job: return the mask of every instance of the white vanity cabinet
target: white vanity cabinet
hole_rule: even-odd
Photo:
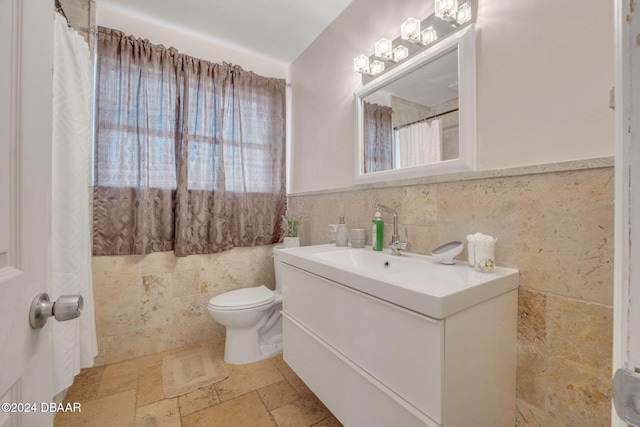
[[[345,426],[382,427],[440,426],[457,427],[472,426],[487,427],[510,426],[515,425],[515,400],[517,289],[511,289],[440,319],[410,310],[331,279],[294,265],[290,256],[280,268],[283,299],[284,359],[310,388]]]

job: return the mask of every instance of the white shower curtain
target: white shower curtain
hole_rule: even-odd
[[[55,12],[54,33],[53,109],[52,184],[52,297],[53,302],[61,295],[78,294],[84,298],[84,310],[79,318],[63,322],[53,322],[54,375],[58,392],[69,387],[80,368],[92,366],[97,350],[92,284],[91,265],[89,208],[90,204],[91,112],[92,91],[90,54],[87,41],[68,25],[64,17]]]
[[[432,163],[441,160],[441,149],[442,141],[441,120],[437,119],[430,122],[425,121],[416,123],[400,128],[396,130],[397,151],[399,159],[400,167],[405,167],[414,166]]]

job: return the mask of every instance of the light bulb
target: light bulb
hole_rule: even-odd
[[[377,61],[373,61],[370,65],[370,75],[374,75],[378,74],[384,70],[385,66],[383,62],[379,61],[375,60]]]
[[[385,38],[382,38],[376,42],[375,47],[375,55],[380,58],[391,59],[392,57],[392,41]]]
[[[456,14],[458,6],[458,0],[435,0],[435,15],[439,18],[450,22],[456,19]]]
[[[354,58],[354,67],[355,71],[362,73],[368,73],[369,71],[369,58],[363,54],[360,55]]]
[[[424,45],[432,43],[437,40],[437,33],[435,29],[431,26],[421,32],[421,40]]]
[[[463,24],[471,20],[472,16],[471,7],[469,3],[464,3],[459,8],[458,6],[456,19],[459,25]]]
[[[398,62],[406,58],[409,54],[409,49],[404,46],[399,46],[395,48],[394,48],[392,52],[394,62]]]
[[[404,39],[414,41],[419,41],[420,37],[420,20],[410,17],[402,24],[401,29],[401,37]]]

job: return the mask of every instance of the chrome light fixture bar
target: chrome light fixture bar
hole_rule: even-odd
[[[398,63],[410,56],[410,49],[401,43],[405,40],[421,47],[430,45],[439,39],[438,31],[435,27],[436,21],[422,30],[421,25],[426,22],[432,22],[432,16],[451,25],[456,29],[473,19],[471,0],[435,0],[435,13],[423,21],[410,17],[401,26],[400,37],[393,41],[383,37],[376,42],[374,48],[374,57],[380,59],[372,59],[363,54],[354,58],[354,70],[364,75],[373,76],[379,74],[385,70],[385,62]],[[452,30],[444,30],[443,36],[448,35]]]

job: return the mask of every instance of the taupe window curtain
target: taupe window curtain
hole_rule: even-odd
[[[111,29],[100,27],[98,41],[97,118],[94,182],[94,255],[146,254],[151,252],[173,250],[177,256],[220,252],[236,246],[250,246],[276,243],[281,239],[280,220],[285,210],[285,80],[262,77],[231,64],[217,64],[180,54],[176,50],[158,46]]]
[[[364,166],[365,172],[375,172],[393,169],[393,141],[392,118],[392,108],[368,102],[364,102],[363,106],[364,144]]]

